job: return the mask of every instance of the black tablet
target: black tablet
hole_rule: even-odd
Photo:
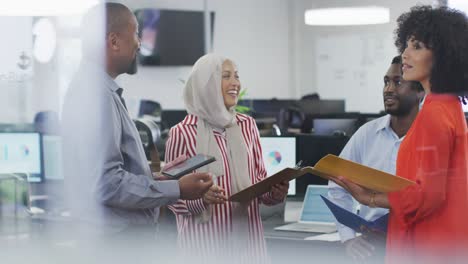
[[[202,154],[198,154],[194,156],[171,168],[166,171],[163,171],[162,174],[172,178],[177,179],[199,168],[215,161],[216,160],[214,157]]]

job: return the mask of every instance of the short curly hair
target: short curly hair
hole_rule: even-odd
[[[460,11],[446,7],[442,7],[434,8],[430,6],[416,6],[411,8],[409,12],[402,14],[397,20],[398,27],[395,31],[395,44],[401,54],[403,53],[407,45],[407,41],[413,37],[417,40],[423,42],[433,53],[433,65],[430,78],[431,92],[436,93],[452,93],[464,97],[468,94],[468,20],[465,14]]]

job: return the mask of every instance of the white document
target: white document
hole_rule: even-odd
[[[338,232],[333,232],[335,233],[324,234],[307,237],[303,240],[312,240],[323,241],[327,241],[331,242],[340,241],[340,238]]]

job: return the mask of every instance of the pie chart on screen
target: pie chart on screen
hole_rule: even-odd
[[[267,159],[270,164],[270,165],[275,166],[280,164],[282,159],[282,158],[281,154],[277,151],[271,151],[268,155]]]
[[[25,157],[29,156],[30,152],[30,150],[28,146],[26,145],[22,145],[21,148],[21,153],[23,157]]]

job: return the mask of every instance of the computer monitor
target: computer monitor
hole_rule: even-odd
[[[281,109],[287,109],[291,107],[296,101],[297,100],[287,99],[255,99],[251,101],[251,106],[253,113],[254,117],[271,117],[276,118],[278,114]]]
[[[34,124],[30,123],[0,123],[0,133],[6,133],[29,132],[38,132],[36,131],[35,131]]]
[[[337,114],[345,112],[345,100],[300,100],[294,103],[294,107],[300,111],[305,114],[314,114],[312,115],[321,114]]]
[[[42,138],[43,153],[44,177],[46,181],[53,180],[63,180],[64,178],[62,168],[62,142],[60,136],[50,135],[43,135]]]
[[[301,166],[314,166],[320,159],[329,154],[339,155],[349,139],[349,136],[321,136],[306,134],[296,135],[297,153],[297,161],[303,160]],[[309,174],[298,178],[296,181],[296,196],[303,196],[305,193],[308,185],[324,185],[329,184],[327,180],[317,176]]]
[[[264,162],[268,177],[286,168],[293,168],[296,164],[296,137],[261,137],[260,142],[262,147],[263,157]],[[296,195],[296,189],[295,180],[291,180],[289,186],[288,195]]]
[[[28,173],[28,181],[33,182],[41,182],[43,178],[42,175],[41,142],[39,133],[0,133],[0,173]]]
[[[139,36],[141,40],[141,45],[138,53],[139,61],[143,65],[179,66],[184,65],[191,66],[202,56],[206,53],[205,48],[205,19],[204,12],[198,11],[172,10],[166,10],[145,8],[135,11],[139,26]],[[215,13],[210,11],[209,26],[211,33],[213,33],[215,18]],[[185,44],[190,42],[190,46]]]
[[[184,110],[163,110],[161,116],[161,121],[163,126],[162,129],[169,129],[174,126],[178,124],[179,122],[183,121],[186,116],[187,116],[187,112]]]
[[[357,129],[357,119],[351,118],[335,118],[325,119],[319,118],[313,120],[313,135],[321,135],[325,136],[330,135],[344,135],[351,136]]]

